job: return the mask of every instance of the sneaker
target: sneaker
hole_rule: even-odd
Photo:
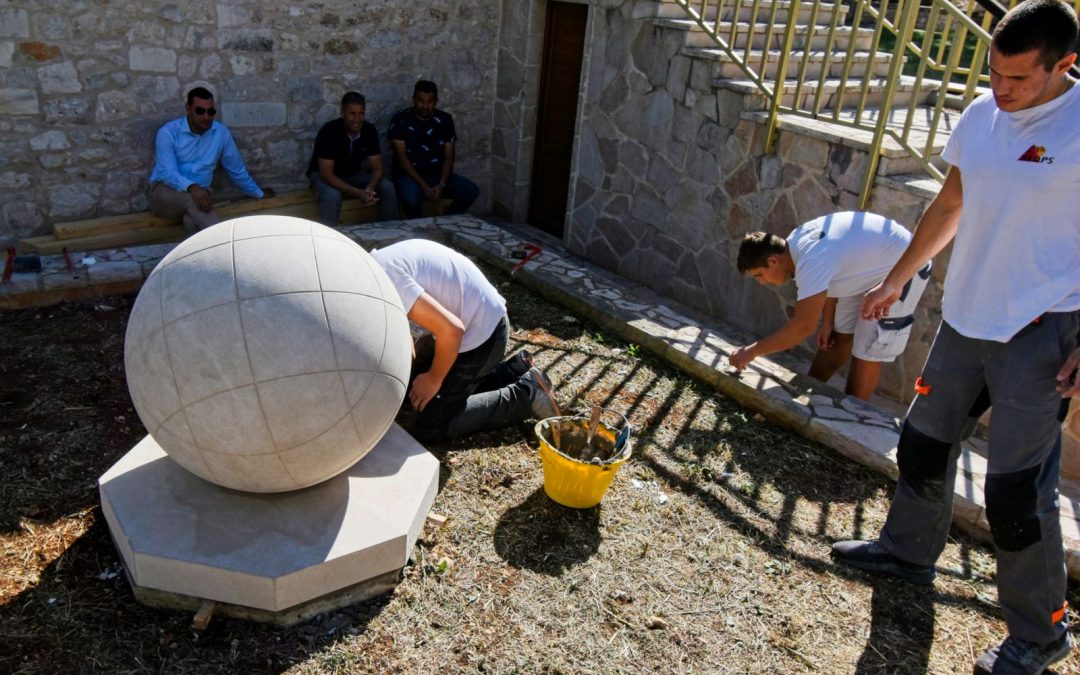
[[[530,398],[532,411],[535,418],[541,420],[561,415],[553,394],[550,380],[536,366],[529,369],[520,379],[530,388]]]
[[[979,657],[975,664],[974,674],[1035,675],[1044,672],[1047,667],[1065,657],[1071,649],[1073,642],[1070,633],[1066,632],[1058,639],[1048,644],[1042,645],[1011,636],[1007,637],[1000,645],[990,648]]]
[[[936,575],[935,569],[931,566],[922,566],[902,560],[884,550],[877,541],[848,540],[834,543],[831,552],[833,558],[839,562],[863,570],[887,574],[915,584],[931,585]]]

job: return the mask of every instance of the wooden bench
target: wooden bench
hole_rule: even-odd
[[[162,218],[147,212],[143,212],[53,224],[53,234],[22,239],[19,244],[20,253],[35,253],[41,255],[53,255],[61,253],[65,248],[70,251],[88,251],[137,245],[181,241],[187,234],[179,218]],[[241,199],[215,204],[214,209],[224,219],[256,214],[293,216],[318,221],[318,208],[311,190],[302,190],[280,194],[268,199]],[[362,206],[358,200],[347,199],[343,202],[339,224],[346,225],[374,222],[379,218],[378,206]],[[425,201],[423,216],[440,216],[450,201],[445,199],[438,203]]]

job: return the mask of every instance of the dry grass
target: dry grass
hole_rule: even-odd
[[[147,608],[133,601],[97,506],[93,481],[141,435],[123,385],[121,336],[130,300],[109,299],[112,309],[95,309],[95,302],[5,315],[0,323],[0,476],[0,645],[0,671],[33,673],[80,672],[520,672],[965,673],[979,651],[1000,639],[1005,630],[995,601],[993,557],[986,548],[959,537],[946,548],[935,588],[921,589],[837,568],[827,557],[834,539],[873,535],[881,527],[892,484],[796,436],[770,426],[728,400],[515,286],[504,284],[517,344],[534,351],[565,401],[582,408],[595,403],[625,411],[637,429],[633,459],[622,468],[600,507],[581,511],[560,507],[545,497],[532,429],[524,426],[430,447],[442,461],[441,487],[433,511],[450,517],[444,528],[427,528],[394,593],[285,629],[218,618],[202,634],[191,631],[189,614]],[[1072,659],[1060,672],[1078,672]]]

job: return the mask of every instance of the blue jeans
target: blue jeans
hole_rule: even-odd
[[[511,360],[503,361],[508,339],[508,325],[504,317],[486,341],[476,348],[459,354],[436,396],[429,401],[422,412],[416,414],[410,426],[411,435],[422,441],[442,440],[477,431],[503,428],[532,417],[530,388],[519,380],[522,373],[515,369]],[[434,355],[435,341],[429,333],[416,341],[416,355],[409,381],[429,369]]]
[[[339,223],[343,196],[341,192],[323,182],[318,172],[314,171],[309,174],[310,181],[315,191],[316,200],[318,204],[320,222],[330,227],[336,227]],[[378,206],[381,220],[398,220],[396,195],[393,184],[388,179],[382,178],[377,188],[379,200]],[[366,187],[370,181],[370,173],[364,169],[351,176],[341,179],[355,187]]]
[[[466,212],[479,196],[479,187],[470,180],[455,173],[451,173],[442,191],[442,197],[453,201],[446,210],[446,214],[461,214]],[[403,204],[406,218],[417,218],[421,216],[421,206],[425,195],[419,183],[404,173],[398,172],[394,176],[394,184]],[[425,182],[431,187],[439,182],[440,174],[427,175],[421,174]]]

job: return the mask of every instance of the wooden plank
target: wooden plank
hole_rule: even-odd
[[[147,212],[128,214],[54,224],[53,229],[56,239],[70,239],[139,228],[168,226],[181,224],[181,218],[162,218]],[[283,193],[272,198],[258,200],[247,198],[216,203],[214,208],[223,219],[306,203],[315,203],[311,190],[302,190]]]
[[[187,234],[182,226],[172,226],[170,227],[149,227],[117,232],[113,232],[64,240],[60,240],[53,237],[39,237],[20,240],[20,249],[28,253],[36,253],[42,255],[53,255],[61,253],[65,247],[70,251],[89,251],[110,248],[116,248],[142,244],[159,243],[182,240]]]
[[[192,624],[192,628],[197,631],[202,631],[207,628],[213,616],[216,606],[216,602],[209,600],[204,600],[202,604],[193,619]]]

